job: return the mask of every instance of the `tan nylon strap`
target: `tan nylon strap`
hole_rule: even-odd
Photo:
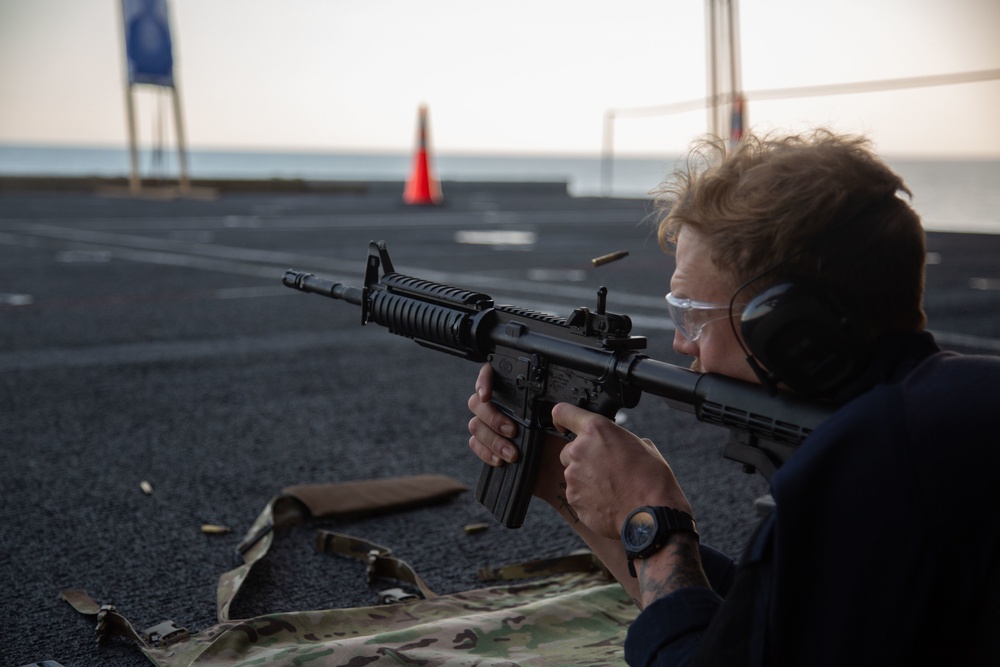
[[[391,512],[445,501],[466,490],[466,486],[446,476],[438,475],[416,475],[405,477],[311,485],[299,485],[282,489],[282,495],[292,496],[304,503],[313,517],[353,516]]]
[[[237,548],[244,564],[220,576],[217,588],[217,610],[220,623],[229,621],[229,609],[253,565],[267,554],[275,535],[275,528],[285,527],[311,517],[324,517],[386,512],[445,500],[467,489],[464,485],[442,476],[425,475],[400,478],[318,485],[301,485],[284,489],[283,494],[272,498],[254,522]],[[368,564],[368,577],[386,577],[413,584],[429,599],[437,597],[407,562],[392,556],[388,548],[359,538],[323,530],[318,532],[317,547],[322,551],[358,559]],[[99,640],[111,635],[126,636],[148,648],[164,647],[189,637],[187,630],[176,626],[172,621],[165,621],[140,633],[111,605],[100,605],[81,588],[62,591],[63,598],[80,613],[97,616],[97,632]],[[568,556],[497,568],[481,568],[480,578],[507,580],[542,576],[556,573],[606,570],[591,552],[584,552]]]
[[[97,623],[95,630],[99,642],[103,642],[111,635],[127,637],[149,648],[162,647],[188,638],[190,633],[184,628],[179,627],[172,621],[165,621],[144,631],[141,635],[134,629],[130,622],[111,605],[100,605],[82,588],[61,591],[61,596],[78,612],[85,615],[96,615]]]
[[[316,545],[321,552],[354,558],[366,563],[369,584],[376,577],[389,578],[408,583],[418,588],[426,599],[432,599],[438,597],[407,562],[391,555],[391,550],[383,546],[356,537],[327,530],[318,530]]]
[[[444,501],[468,489],[465,485],[445,476],[435,475],[418,475],[403,477],[313,485],[301,485],[285,488],[281,495],[272,499],[257,518],[237,548],[244,563],[220,576],[217,588],[217,618],[221,623],[230,620],[230,607],[253,566],[266,555],[273,541],[276,528],[281,528],[311,517],[353,516],[389,512]],[[420,579],[414,574],[414,585]],[[392,568],[381,564],[381,568]]]

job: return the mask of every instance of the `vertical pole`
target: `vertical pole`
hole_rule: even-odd
[[[613,185],[613,165],[614,141],[613,137],[614,127],[614,111],[607,111],[604,116],[602,150],[601,173],[601,190],[604,196],[610,196]]]
[[[124,56],[124,87],[127,121],[127,132],[129,143],[130,166],[129,189],[132,194],[136,194],[140,191],[141,185],[138,172],[138,160],[136,136],[135,117],[132,84],[130,80],[126,39],[122,31],[122,52]],[[121,25],[125,26],[125,0],[118,3],[120,9]]]
[[[742,63],[741,52],[740,23],[739,19],[740,15],[738,0],[731,0],[733,5],[732,13],[733,29],[733,47],[735,54],[734,58],[736,73],[736,82],[737,90],[742,94]]]
[[[715,0],[706,0],[708,39],[709,93],[706,99],[709,116],[709,122],[708,131],[713,135],[718,135],[717,107],[718,103],[717,57]]]
[[[731,97],[734,101],[736,94],[739,89],[735,32],[735,26],[733,0],[726,0],[728,14],[727,19],[730,77],[730,89]]]
[[[135,118],[132,84],[126,81],[125,90],[127,113],[130,163],[130,170],[129,189],[132,194],[139,194],[141,186],[138,169],[138,157]]]
[[[741,68],[741,52],[739,38],[739,12],[737,0],[726,0],[728,7],[728,41],[730,69],[730,109],[729,140],[732,145],[738,144],[747,129],[746,114],[746,102],[742,91]]]
[[[182,118],[181,107],[178,85],[175,78],[173,86],[171,87],[173,102],[173,107],[176,129],[178,148],[179,170],[179,190],[182,195],[190,193],[190,183],[188,175],[187,164],[186,144]]]

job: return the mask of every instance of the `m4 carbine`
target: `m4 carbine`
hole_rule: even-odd
[[[371,321],[427,347],[478,362],[489,362],[494,372],[493,403],[520,426],[513,440],[520,452],[517,461],[497,467],[484,464],[476,492],[477,499],[507,528],[521,527],[530,501],[546,436],[557,433],[551,422],[551,408],[558,402],[569,402],[612,419],[620,409],[635,407],[644,391],[664,398],[671,407],[695,414],[698,420],[727,427],[732,434],[723,454],[768,477],[789,458],[804,438],[832,412],[829,406],[782,393],[773,395],[758,385],[720,375],[696,372],[642,355],[647,339],[630,335],[631,321],[627,316],[606,312],[606,288],[599,290],[596,311],[578,307],[566,319],[510,305],[495,305],[491,296],[395,273],[384,242],[370,243],[363,287],[348,286],[305,272],[286,270],[282,282],[289,287],[360,305],[362,325]]]

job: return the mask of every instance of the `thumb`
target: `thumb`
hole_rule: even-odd
[[[561,432],[567,432],[575,434],[582,432],[583,429],[588,420],[593,418],[594,414],[571,403],[557,403],[552,410],[552,419],[554,427]]]

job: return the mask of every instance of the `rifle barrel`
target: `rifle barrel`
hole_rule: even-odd
[[[362,288],[344,285],[325,278],[319,277],[311,273],[288,269],[285,273],[282,280],[284,285],[304,292],[318,294],[329,298],[346,301],[355,305],[362,305],[364,296]]]

